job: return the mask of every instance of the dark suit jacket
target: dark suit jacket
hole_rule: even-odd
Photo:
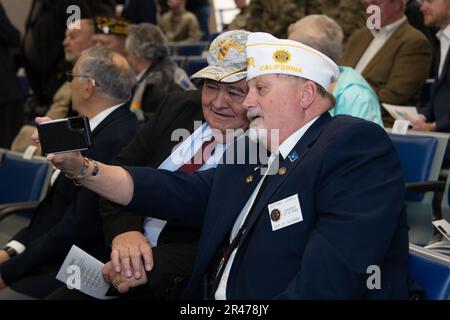
[[[58,282],[54,279],[58,270],[70,248],[74,244],[92,254],[103,254],[105,250],[101,228],[101,220],[98,211],[98,195],[84,188],[76,186],[61,173],[47,195],[35,210],[29,226],[18,232],[12,239],[24,244],[27,248],[23,253],[0,265],[0,273],[4,281],[14,289],[23,293],[41,298],[52,292]],[[127,104],[114,111],[98,125],[93,132],[93,149],[83,152],[85,156],[109,163],[133,137],[137,133],[138,124],[135,116],[130,111]],[[39,277],[39,281],[22,281],[23,277],[30,277],[35,280]]]
[[[21,98],[21,91],[16,76],[16,69],[14,61],[9,50],[20,45],[20,33],[10,22],[2,5],[0,3],[0,82],[0,109],[3,104],[13,101],[19,101]]]
[[[234,299],[400,299],[407,298],[408,248],[408,232],[404,207],[404,182],[398,156],[388,136],[380,126],[363,120],[347,116],[332,117],[326,112],[311,126],[294,148],[299,157],[292,161],[286,159],[279,164],[286,169],[286,174],[273,176],[255,204],[255,213],[250,220],[231,269],[227,287],[227,299]],[[195,267],[189,284],[184,294],[184,298],[201,298],[205,290],[203,279],[223,242],[229,235],[235,221],[260,179],[254,165],[219,165],[217,169],[200,172],[190,176],[180,172],[175,173],[147,168],[128,167],[135,184],[133,199],[129,205],[130,209],[144,211],[154,210],[161,213],[161,217],[189,225],[203,225]],[[303,221],[273,232],[267,205],[286,198],[298,194],[303,217]],[[382,270],[380,290],[368,290],[366,283],[369,276],[367,270],[370,265],[378,265]],[[247,177],[252,175],[254,179],[249,183]]]
[[[156,17],[157,9],[155,0],[129,0],[127,6],[125,6],[122,16],[126,19],[131,21],[135,23],[141,23],[145,22],[155,24],[156,26],[157,21]]]
[[[443,67],[442,72],[440,77],[438,77],[438,72],[440,60],[440,50],[438,46],[436,52],[437,56],[433,67],[435,78],[435,82],[433,85],[431,92],[431,97],[429,102],[420,112],[426,116],[428,122],[436,122],[436,131],[445,132],[450,132],[450,108],[449,104],[450,98],[450,66],[449,61],[450,51],[448,52],[446,57],[444,57],[445,61]]]
[[[398,105],[418,105],[421,89],[425,82],[429,73],[432,57],[432,53],[430,44],[426,37],[419,31],[410,26],[408,22],[404,22],[394,33],[385,44],[373,58],[363,71],[362,75],[370,84],[377,94],[381,102]],[[341,65],[346,66],[355,67],[369,45],[373,39],[373,36],[367,27],[363,27],[352,34],[347,43],[342,58],[339,60]],[[383,110],[383,120],[389,122],[384,125],[389,125],[393,123],[392,118]]]

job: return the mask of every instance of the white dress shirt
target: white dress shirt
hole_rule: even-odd
[[[213,132],[207,123],[205,123],[195,130],[194,133],[185,139],[158,168],[171,171],[176,171],[184,164],[191,160],[200,149],[204,141],[210,140],[213,136]],[[157,242],[160,234],[167,222],[163,220],[148,217],[144,221],[144,234],[150,242],[153,247],[157,246]],[[225,144],[216,144],[214,152],[211,156],[199,170],[200,171],[217,167],[227,146],[232,142]]]
[[[98,125],[108,116],[114,111],[118,108],[124,104],[122,102],[121,104],[115,105],[101,112],[91,119],[89,119],[90,128],[92,132],[93,132]],[[16,250],[18,254],[20,254],[25,251],[26,247],[21,243],[17,241],[13,240],[13,241],[8,242],[6,246],[8,246]],[[57,168],[52,175],[50,185],[52,186],[58,177],[61,171]]]
[[[279,154],[285,159],[308,129],[318,118],[318,116],[310,121],[287,138],[279,147],[278,151],[271,154],[268,165],[270,167]],[[247,216],[258,194],[262,184],[267,174],[270,170],[268,169],[258,184],[236,220],[230,235],[230,244],[237,235]],[[236,253],[239,248],[238,246],[231,254],[227,262],[219,284],[215,294],[215,300],[226,300],[226,288],[229,275]]]
[[[365,51],[356,65],[354,69],[361,74],[373,58],[379,51],[389,39],[392,35],[400,26],[406,19],[405,15],[402,18],[388,25],[383,27],[379,30],[370,30],[374,38]]]
[[[439,39],[440,43],[440,58],[438,74],[438,78],[440,78],[444,65],[450,45],[450,25],[447,26],[447,27],[441,30],[440,30],[436,33],[436,37]]]

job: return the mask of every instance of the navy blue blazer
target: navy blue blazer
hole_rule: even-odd
[[[286,174],[273,176],[255,205],[255,211],[250,220],[231,269],[227,287],[227,299],[407,299],[408,249],[408,231],[404,206],[404,181],[398,157],[388,136],[380,126],[364,120],[346,116],[331,117],[327,112],[310,127],[294,148],[299,157],[295,160],[284,159],[279,165],[286,168]],[[197,173],[192,176],[148,168],[127,167],[134,181],[134,194],[128,208],[141,212],[159,212],[161,218],[187,225],[203,225],[195,267],[190,281],[184,293],[183,298],[206,298],[206,274],[222,243],[229,235],[235,221],[259,181],[257,165],[237,165],[219,165],[216,169]],[[302,221],[272,232],[268,205],[298,193],[303,217]],[[381,289],[368,290],[367,282],[371,273],[367,270],[372,264],[381,268]],[[250,184],[246,178],[251,175],[255,177]]]
[[[440,77],[438,77],[439,64],[441,59],[439,44],[435,51],[436,53],[436,57],[434,61],[433,73],[434,73],[435,82],[432,87],[431,95],[429,103],[420,111],[426,118],[428,122],[436,122],[436,131],[443,132],[450,132],[450,109],[449,105],[450,97],[450,65],[449,63],[450,51],[448,52],[444,62],[442,72]]]

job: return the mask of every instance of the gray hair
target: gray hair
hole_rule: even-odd
[[[94,79],[96,84],[103,93],[112,98],[122,101],[130,100],[132,89],[135,83],[135,75],[126,61],[125,58],[109,49],[93,47],[83,51],[81,56],[85,57],[79,67],[81,75],[90,77]]]
[[[156,26],[150,23],[141,23],[139,24],[128,26],[127,32],[128,36],[127,37],[125,46],[128,53],[135,52],[148,61],[158,60],[167,57],[169,53],[167,39],[160,29]]]
[[[289,39],[298,41],[319,51],[331,58],[334,62],[338,61],[342,54],[343,46],[343,40],[344,36],[341,26],[332,19],[325,15],[309,15],[299,20],[294,24],[289,27]]]

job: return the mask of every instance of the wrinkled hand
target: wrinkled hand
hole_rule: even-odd
[[[408,117],[407,121],[408,120],[409,120],[414,130],[423,131],[433,131],[434,129],[434,124],[432,123],[428,123],[423,115],[419,115],[419,117],[415,118]]]
[[[10,259],[10,257],[5,250],[0,250],[0,264]]]
[[[112,244],[111,260],[113,269],[117,273],[121,273],[125,278],[130,278],[134,275],[134,279],[140,279],[142,275],[145,275],[145,271],[151,271],[153,267],[153,259],[151,246],[147,238],[142,233],[135,231],[131,231],[120,234],[113,239]],[[145,266],[145,270],[144,269],[143,261],[144,259]]]
[[[143,274],[139,279],[131,278],[124,277],[121,272],[115,272],[112,266],[112,261],[108,261],[104,266],[102,270],[103,276],[106,282],[110,283],[116,288],[119,293],[123,294],[128,292],[131,288],[146,284],[147,282],[147,276],[144,271]]]

